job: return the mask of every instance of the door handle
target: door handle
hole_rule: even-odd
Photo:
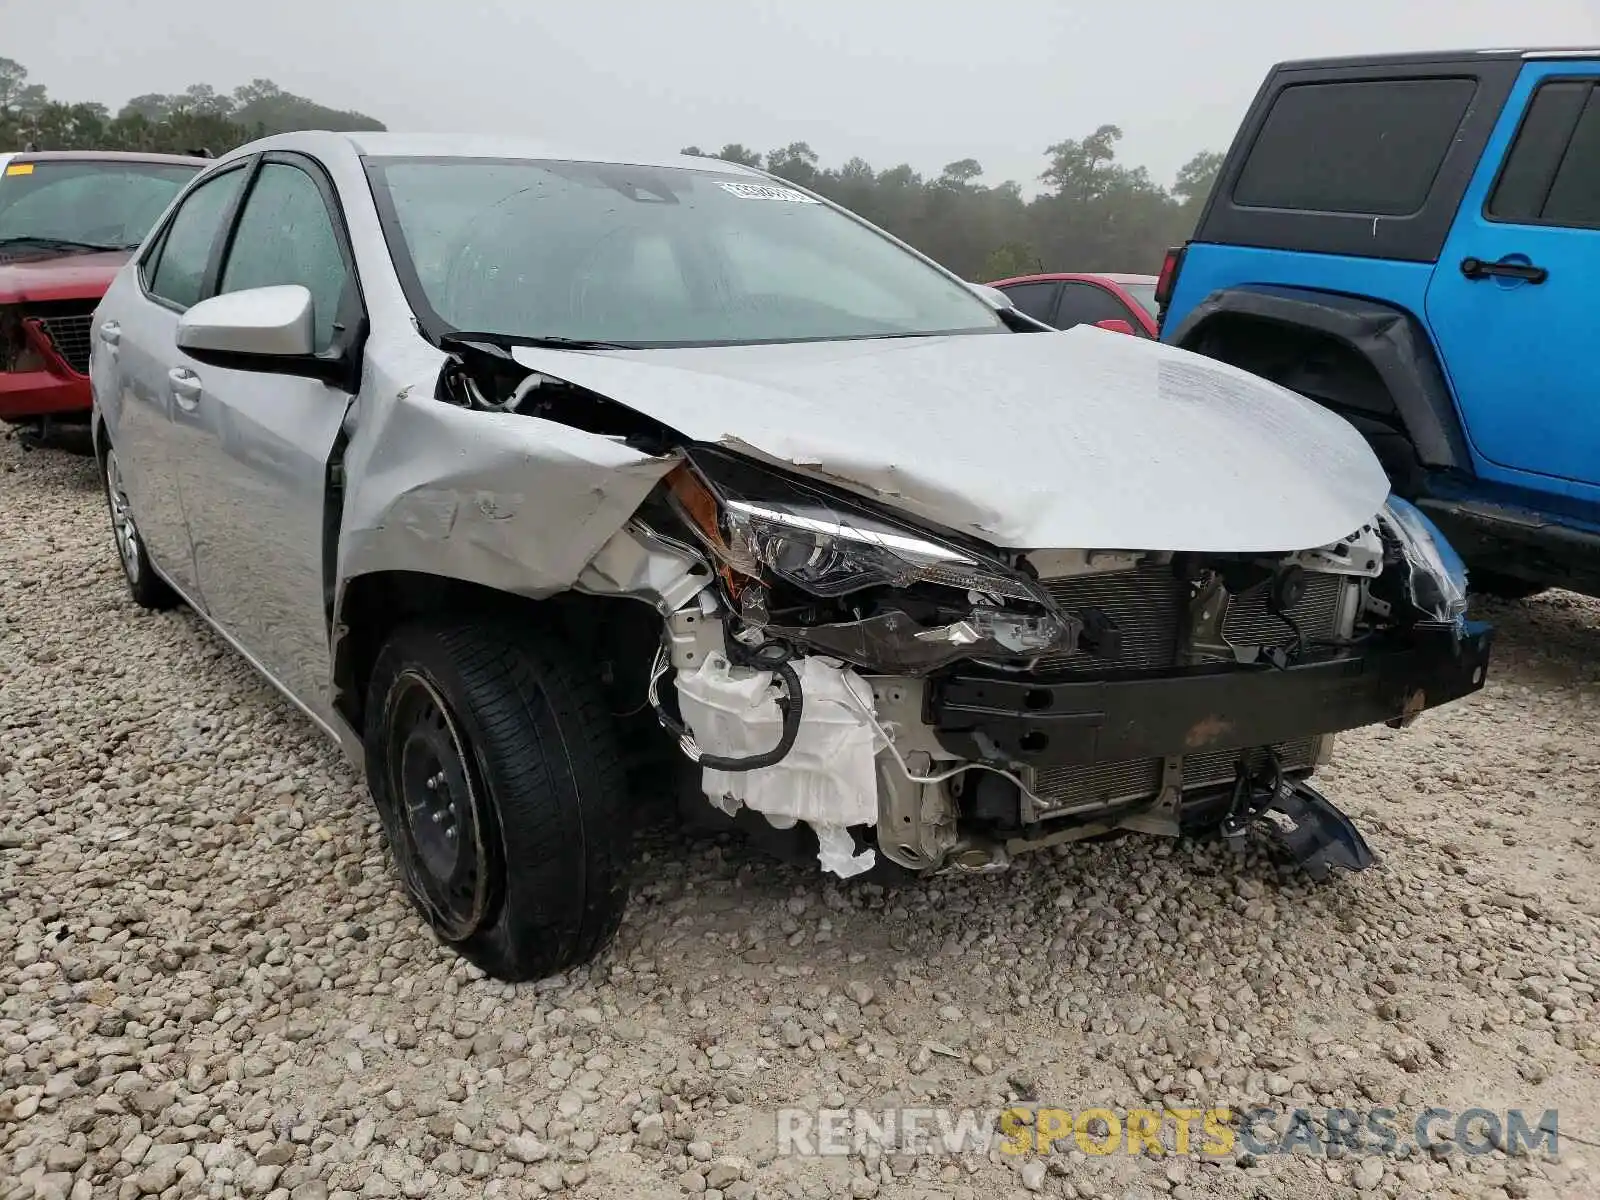
[[[1533,285],[1543,284],[1550,274],[1547,269],[1531,264],[1511,262],[1486,262],[1473,256],[1461,260],[1460,269],[1465,278],[1475,281],[1493,277],[1521,280]]]
[[[172,368],[168,373],[169,382],[175,399],[178,405],[187,411],[193,411],[197,408],[202,391],[202,383],[199,376],[185,367]]]
[[[101,341],[110,346],[117,346],[120,341],[120,325],[114,321],[107,321],[99,326],[99,334]]]

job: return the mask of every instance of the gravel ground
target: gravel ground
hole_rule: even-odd
[[[750,1197],[1329,1197],[1347,1195],[1600,1196],[1600,901],[1594,852],[1600,807],[1600,604],[1559,594],[1488,610],[1502,637],[1488,690],[1407,730],[1347,737],[1321,782],[1358,820],[1382,858],[1377,869],[1317,887],[1201,846],[1137,838],[1033,856],[1002,877],[926,881],[885,892],[767,861],[733,840],[692,840],[669,828],[646,832],[635,901],[615,949],[588,970],[530,987],[489,982],[437,945],[397,893],[367,796],[335,751],[190,614],[143,615],[125,597],[90,461],[0,439],[0,1169],[0,1198],[429,1196]],[[1021,1097],[1077,1108],[1149,1103],[1531,1110],[1560,1109],[1561,1155],[1189,1158],[930,1156],[775,1157],[773,1112],[782,1105],[1001,1105]]]

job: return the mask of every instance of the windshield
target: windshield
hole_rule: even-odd
[[[1159,306],[1156,301],[1154,284],[1136,283],[1128,283],[1123,285],[1124,290],[1148,313],[1152,320],[1159,319]]]
[[[793,189],[714,169],[658,168],[543,160],[387,159],[368,163],[390,245],[413,308],[434,334],[452,329],[661,347],[1004,331],[996,312],[964,287],[864,225]]]
[[[0,176],[0,242],[21,237],[65,241],[109,248],[129,248],[138,245],[180,189],[194,176],[199,166],[139,162],[66,160],[9,163]]]

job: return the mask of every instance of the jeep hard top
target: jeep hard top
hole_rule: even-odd
[[[1600,359],[1595,355],[1593,291],[1600,274],[1600,49],[1453,52],[1289,62],[1272,69],[1248,111],[1189,244],[1169,253],[1160,284],[1163,340],[1239,366],[1300,392],[1346,417],[1367,435],[1399,493],[1429,512],[1468,562],[1476,589],[1520,596],[1553,584],[1600,595]]]

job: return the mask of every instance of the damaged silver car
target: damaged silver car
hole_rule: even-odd
[[[1353,825],[1306,782],[1339,730],[1406,722],[1483,686],[1492,630],[1466,619],[1463,567],[1423,514],[1389,495],[1384,471],[1349,424],[1295,395],[1215,361],[1094,329],[1052,332],[820,197],[739,165],[689,158],[606,160],[508,140],[304,133],[253,143],[216,162],[177,200],[109,291],[95,318],[95,438],[122,567],[140,605],[189,604],[363,765],[405,887],[440,937],[496,977],[535,978],[589,958],[613,936],[626,903],[631,782],[660,785],[659,753],[686,765],[712,808],[802,838],[822,870],[993,871],[1027,849],[1127,830],[1262,838],[1315,873],[1372,860]]]

